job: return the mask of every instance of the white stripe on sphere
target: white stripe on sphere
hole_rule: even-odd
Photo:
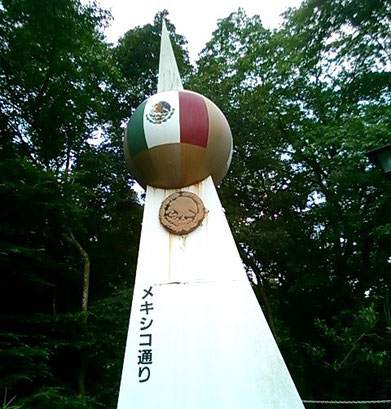
[[[151,148],[155,146],[173,143],[179,143],[180,141],[179,105],[179,93],[176,91],[168,91],[153,95],[147,102],[144,111],[144,127],[145,137],[148,148]],[[150,113],[152,106],[161,101],[168,102],[174,110],[171,117],[166,121],[159,124],[152,123],[147,119],[147,115]]]

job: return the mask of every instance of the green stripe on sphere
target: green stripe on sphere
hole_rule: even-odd
[[[144,115],[144,111],[147,100],[140,104],[137,108],[133,114],[128,122],[127,127],[127,133],[129,152],[132,158],[133,157],[142,151],[148,149],[147,143],[146,142],[143,122]]]

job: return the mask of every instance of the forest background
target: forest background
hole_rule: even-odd
[[[132,188],[134,181],[126,169],[122,151],[123,127],[135,108],[156,90],[161,21],[165,16],[185,87],[201,93],[215,102],[227,116],[235,139],[232,167],[218,190],[229,222],[252,285],[302,398],[307,399],[391,399],[391,205],[391,182],[366,159],[365,152],[391,141],[391,3],[387,0],[306,0],[298,10],[287,10],[283,25],[275,31],[266,30],[258,16],[249,17],[240,9],[221,20],[194,67],[190,64],[185,39],[177,33],[166,10],[158,12],[153,23],[127,31],[115,47],[104,40],[104,29],[110,22],[110,15],[95,4],[83,5],[78,0],[1,0],[0,5],[0,177],[0,314],[0,392],[3,408],[43,409],[116,408],[136,264],[143,203]],[[308,404],[308,408],[332,406]]]

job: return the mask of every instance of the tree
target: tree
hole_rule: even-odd
[[[102,28],[107,24],[108,15],[94,5],[84,7],[77,1],[66,0],[38,3],[25,0],[3,1],[0,13],[1,57],[0,74],[3,85],[1,92],[1,195],[3,206],[1,218],[1,269],[3,273],[1,364],[1,388],[7,388],[25,406],[38,408],[55,407],[93,407],[96,401],[87,397],[78,397],[75,392],[85,393],[88,362],[89,333],[86,322],[90,301],[94,302],[99,296],[110,297],[126,275],[128,286],[131,279],[128,270],[134,267],[135,251],[129,255],[137,229],[128,226],[134,222],[139,227],[140,214],[135,195],[130,189],[131,182],[122,160],[118,161],[120,147],[112,143],[106,131],[118,125],[118,117],[114,110],[121,90],[121,78],[112,60],[112,53],[103,40]],[[105,252],[112,251],[114,256],[121,252],[109,280],[110,257],[104,257],[105,263],[99,263],[103,246]],[[89,287],[89,276],[103,271],[107,281],[97,279]],[[91,145],[91,141],[97,133],[107,140],[102,146]],[[121,245],[115,245],[114,237],[121,243],[130,238],[128,250],[123,252]]]
[[[298,11],[290,10],[282,30],[266,32],[257,16],[249,19],[241,9],[221,21],[198,61],[199,69],[191,84],[218,103],[226,114],[233,130],[235,147],[232,169],[219,190],[244,261],[255,278],[254,287],[291,370],[302,395],[320,397],[365,397],[376,389],[380,398],[386,395],[388,351],[389,305],[388,297],[390,270],[387,248],[389,244],[389,185],[379,172],[370,167],[364,153],[390,139],[388,122],[389,102],[389,74],[387,70],[387,29],[389,22],[388,6],[376,2],[360,11],[359,25],[348,20],[354,11],[353,1],[325,2],[308,1]],[[379,33],[375,42],[367,34],[371,32]],[[371,372],[371,383],[363,374]],[[331,386],[329,391],[324,390],[325,383]]]

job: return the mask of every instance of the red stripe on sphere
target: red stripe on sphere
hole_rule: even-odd
[[[187,143],[204,147],[206,147],[208,142],[209,121],[207,107],[205,101],[201,96],[188,92],[179,92],[180,127],[180,137],[181,143]]]

